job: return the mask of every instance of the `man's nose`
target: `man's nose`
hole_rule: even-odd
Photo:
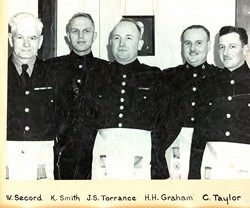
[[[121,43],[118,45],[123,46],[127,43],[125,43],[125,39],[121,39],[120,42]]]
[[[195,49],[195,44],[191,43],[190,47],[191,51],[194,51]]]
[[[227,47],[225,47],[223,51],[223,55],[227,56],[229,52],[229,48]]]
[[[30,46],[30,42],[29,38],[24,38],[24,43],[23,43],[25,47],[29,47]]]
[[[84,32],[83,31],[79,31],[78,36],[78,38],[83,38],[84,36]]]

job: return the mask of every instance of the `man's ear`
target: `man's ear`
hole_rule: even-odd
[[[144,42],[142,39],[140,39],[138,45],[138,50],[141,50],[143,46]]]
[[[248,44],[247,44],[243,46],[243,55],[246,56],[247,56],[250,51],[249,52],[249,48]]]
[[[94,32],[92,43],[93,42],[96,40],[97,36],[97,32]]]
[[[43,41],[43,36],[42,34],[39,38],[39,50],[42,45]]]
[[[208,41],[208,51],[212,50],[211,49],[211,41]]]
[[[10,33],[8,33],[8,38],[10,46],[13,47],[13,35]]]
[[[68,42],[70,42],[69,32],[67,32],[67,36],[64,37],[67,38]]]

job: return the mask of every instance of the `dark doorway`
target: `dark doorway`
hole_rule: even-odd
[[[44,59],[55,57],[57,52],[57,37],[56,39],[57,31],[57,0],[38,0],[38,17],[40,18],[44,25],[43,32],[43,38],[44,38],[42,46],[38,54],[39,58]]]

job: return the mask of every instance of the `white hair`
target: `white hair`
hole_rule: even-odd
[[[41,35],[43,27],[43,24],[40,19],[29,13],[25,12],[21,12],[14,15],[10,18],[9,23],[11,29],[11,33],[14,33],[19,25],[22,24],[27,24],[27,28],[32,22],[36,27],[36,29],[39,35]]]

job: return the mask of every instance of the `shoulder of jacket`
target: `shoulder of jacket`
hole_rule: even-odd
[[[141,67],[144,68],[148,68],[149,71],[151,71],[158,72],[156,71],[160,72],[162,70],[160,68],[156,66],[152,66],[144,64],[141,64]]]

